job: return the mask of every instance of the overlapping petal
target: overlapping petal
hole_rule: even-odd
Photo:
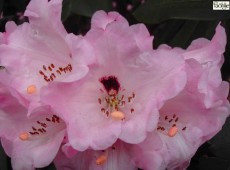
[[[72,38],[73,35],[67,34],[60,20],[61,8],[61,1],[57,0],[48,1],[46,0],[39,1],[35,0],[30,2],[25,13],[29,17],[30,23],[25,23],[17,27],[11,22],[6,25],[6,32],[3,36],[3,42],[0,47],[0,64],[6,68],[0,72],[1,82],[15,89],[19,94],[21,96],[26,99],[26,102],[21,101],[27,108],[31,102],[39,102],[39,98],[40,90],[43,86],[47,86],[51,81],[70,82],[80,79],[87,73],[88,69],[87,65],[92,64],[94,60],[90,50],[82,50],[86,48],[91,49],[90,45],[81,36]],[[73,49],[72,44],[76,44]]]
[[[157,130],[151,133],[144,142],[133,148],[134,152],[139,151],[142,156],[134,156],[137,163],[142,162],[141,167],[148,169],[152,169],[151,164],[153,162],[161,162],[156,169],[184,169],[189,165],[189,161],[201,144],[215,135],[221,128],[230,112],[229,102],[227,100],[227,96],[229,88],[228,83],[221,80],[220,67],[220,61],[222,61],[222,55],[225,44],[225,35],[221,26],[218,26],[216,34],[210,42],[202,40],[193,42],[188,51],[177,49],[172,49],[170,50],[180,53],[185,56],[186,66],[186,70],[188,77],[186,85],[183,91],[181,92],[175,97],[167,101],[160,110],[160,117]],[[156,138],[160,138],[163,143],[162,148],[153,148],[147,149],[150,145],[154,143],[154,139],[150,142],[153,135]],[[160,47],[163,49],[170,49],[167,47]],[[211,49],[215,49],[215,54],[214,51],[210,52]],[[194,54],[189,57],[187,54]]]
[[[143,52],[144,48],[140,47],[140,39],[133,36],[133,30],[128,25],[123,19],[110,21],[106,20],[102,25],[98,17],[105,17],[104,13],[100,12],[93,17],[94,28],[87,33],[86,38],[92,45],[94,53],[97,58],[97,63],[90,67],[88,75],[79,81],[67,86],[60,84],[54,84],[42,91],[42,101],[54,107],[52,108],[61,112],[60,117],[68,123],[68,133],[70,144],[77,150],[84,150],[89,147],[95,149],[104,149],[112,145],[118,138],[129,143],[137,143],[144,140],[147,131],[153,130],[156,127],[158,118],[158,108],[162,105],[163,101],[173,97],[184,87],[186,80],[186,76],[184,70],[184,62],[182,56],[167,50],[153,51],[147,51]],[[114,109],[124,112],[125,120],[116,120],[111,115]],[[109,94],[111,89],[115,90],[115,99]],[[107,17],[114,16],[120,18],[117,13],[109,13]],[[110,90],[106,89],[107,85],[102,83],[102,81],[108,81]],[[116,86],[120,86],[116,89],[112,89]],[[96,16],[98,23],[94,20]],[[154,113],[150,114],[153,109]]]
[[[15,98],[1,85],[0,99],[1,101],[0,105],[1,109],[0,114],[0,129],[1,143],[7,155],[11,157],[12,165],[13,169],[18,170],[31,170],[37,168],[48,166],[52,162],[58,151],[65,134],[65,123],[61,120],[53,115],[51,111],[47,108],[41,108],[36,110],[33,117],[27,118],[27,109],[18,103],[17,99]],[[49,151],[49,154],[46,152]]]
[[[77,169],[98,170],[104,169],[109,170],[137,170],[137,167],[135,167],[134,163],[133,163],[129,154],[129,146],[125,144],[120,141],[117,141],[113,146],[105,150],[101,151],[87,150],[83,152],[77,152],[75,156],[71,158],[66,157],[64,153],[60,150],[54,162],[57,169],[58,170],[68,170]]]

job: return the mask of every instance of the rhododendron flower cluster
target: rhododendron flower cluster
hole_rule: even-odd
[[[173,48],[162,44],[156,51],[152,47],[153,38],[143,24],[138,24],[130,26],[126,19],[116,12],[110,12],[98,11],[93,15],[90,29],[85,36],[71,34],[66,32],[61,22],[61,0],[32,0],[24,13],[29,18],[29,22],[18,26],[11,22],[6,23],[6,31],[0,35],[0,109],[0,131],[1,143],[7,155],[11,157],[13,169],[18,170],[30,170],[47,166],[53,161],[57,169],[63,170],[67,169],[86,170],[106,169],[111,170],[129,170],[141,168],[146,170],[185,169],[188,165],[190,160],[200,145],[215,135],[221,128],[229,114],[229,104],[227,100],[228,89],[229,85],[221,79],[220,68],[223,62],[223,53],[225,49],[226,37],[224,29],[221,25],[217,26],[215,34],[211,41],[202,38],[195,40],[187,49]]]

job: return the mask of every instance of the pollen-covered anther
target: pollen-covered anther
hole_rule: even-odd
[[[26,132],[22,132],[19,136],[19,138],[23,141],[25,141],[29,139],[29,134]]]
[[[177,133],[178,132],[178,128],[175,126],[174,126],[170,128],[168,132],[168,136],[170,137],[174,137]]]
[[[117,120],[123,120],[125,118],[125,114],[119,111],[113,111],[111,114],[110,113],[111,117]]]
[[[103,155],[99,156],[96,160],[96,164],[98,165],[102,165],[106,162],[107,158],[107,156],[106,155]]]
[[[27,93],[29,94],[33,94],[37,91],[36,86],[37,85],[29,85],[27,88]]]

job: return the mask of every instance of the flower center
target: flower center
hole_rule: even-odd
[[[63,124],[62,120],[57,116],[55,115],[50,116],[52,117],[45,117],[45,119],[39,120],[38,119],[34,125],[33,125],[29,131],[20,132],[19,137],[22,141],[26,141],[42,135],[46,135],[48,132],[49,131],[54,131],[51,129],[54,129],[58,130],[57,128],[58,124],[61,128],[64,126],[60,126],[61,125]]]
[[[158,131],[170,137],[174,137],[177,133],[181,131],[185,131],[187,127],[185,126],[180,122],[179,121],[179,116],[178,118],[177,114],[170,115],[162,114],[160,117],[160,118],[157,129]]]
[[[131,96],[127,96],[126,98],[125,94],[123,94],[121,93],[125,91],[125,89],[121,88],[120,84],[116,76],[106,76],[101,78],[100,77],[99,81],[103,86],[104,90],[102,89],[99,90],[105,95],[102,97],[98,98],[98,101],[100,105],[103,105],[103,107],[101,107],[101,112],[106,114],[107,117],[110,117],[109,116],[117,120],[124,120],[125,118],[125,113],[122,111],[126,111],[127,113],[127,108],[125,108],[127,104],[127,103],[132,104],[133,100],[135,97],[135,93],[133,92]],[[129,110],[132,114],[134,112],[134,108],[130,108]]]

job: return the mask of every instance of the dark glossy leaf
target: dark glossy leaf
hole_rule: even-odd
[[[174,47],[179,47],[186,48],[190,45],[193,40],[198,38],[203,37],[209,39],[211,39],[213,36],[215,32],[215,29],[219,22],[220,21],[197,21],[187,20],[180,29],[170,42],[169,44]]]
[[[0,1],[0,14],[2,12],[3,8],[3,2],[5,1],[1,0]]]
[[[230,20],[227,20],[223,22],[222,23],[226,30],[227,37],[227,41],[226,50],[224,54],[225,58],[225,61],[222,68],[222,76],[224,80],[228,80],[229,82],[230,78]],[[229,95],[229,99],[230,101],[230,97]],[[229,130],[230,132],[230,129]]]
[[[217,20],[230,18],[230,14],[229,10],[224,11],[218,10],[213,10],[213,1],[207,0],[148,0],[148,1],[138,7],[136,11],[133,13],[136,19],[142,22],[154,24],[170,19],[180,19],[201,20]]]
[[[153,33],[153,35],[156,35],[153,42],[154,48],[156,48],[161,44],[167,44],[173,47],[179,47],[186,48],[190,45],[193,40],[202,37],[210,39],[212,38],[215,32],[215,29],[219,21],[203,21],[183,20],[179,20],[173,19],[175,20],[169,20],[160,24],[158,24]]]
[[[200,157],[199,164],[199,168],[197,169],[202,170],[228,170],[230,167],[230,162],[226,160],[218,158],[212,157],[202,157],[201,159]]]
[[[3,8],[4,8],[3,12],[4,16],[7,15],[12,15],[12,14],[16,15],[17,12],[24,12],[28,3],[29,3],[29,0],[17,0],[19,1],[11,0],[7,0],[7,1],[5,0],[3,4],[4,4]]]
[[[112,9],[112,0],[76,0],[63,0],[62,16],[62,20],[64,21],[69,17],[71,13],[74,13],[83,16],[91,17],[94,12],[98,10],[102,10],[109,11]]]
[[[212,143],[212,148],[211,146],[212,151],[217,157],[227,159],[229,162],[230,160],[230,132],[229,134],[230,128],[230,117],[229,117],[226,122],[221,131],[213,138],[209,141]]]
[[[0,170],[5,170],[9,169],[8,164],[8,159],[0,143]]]
[[[71,14],[72,7],[71,0],[63,0],[62,12],[62,16],[60,17],[62,17],[62,21],[65,21]]]

